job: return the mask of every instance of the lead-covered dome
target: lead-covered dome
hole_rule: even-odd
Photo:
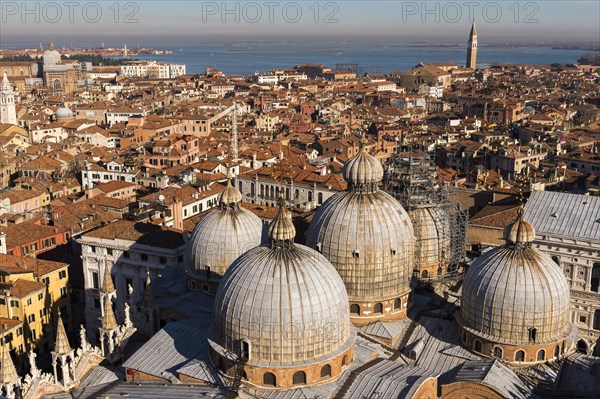
[[[294,244],[293,225],[280,202],[280,211],[269,227],[270,244],[257,247],[245,253],[236,260],[226,272],[215,299],[214,319],[213,358],[221,369],[227,369],[223,364],[226,353],[233,353],[247,360],[244,370],[249,381],[256,385],[282,387],[318,382],[337,377],[352,358],[352,348],[355,337],[351,329],[348,313],[348,299],[343,282],[329,261],[315,251],[307,247]],[[323,369],[328,374],[321,374]]]
[[[532,225],[522,219],[522,209],[517,220],[506,228],[507,244],[490,250],[474,261],[466,273],[463,284],[459,322],[464,330],[463,341],[467,335],[473,335],[473,342],[468,345],[477,351],[489,355],[497,354],[509,362],[540,362],[559,355],[555,352],[547,353],[547,348],[561,347],[558,353],[562,354],[565,349],[563,342],[567,339],[572,329],[570,321],[570,293],[568,284],[561,269],[550,257],[530,246],[536,231]],[[507,354],[507,344],[513,349],[514,354]],[[486,349],[485,343],[492,345],[492,349]],[[517,354],[518,349],[524,353]]]
[[[416,240],[415,247],[415,274],[418,274],[420,278],[427,279],[443,277],[446,272],[451,259],[451,244],[450,219],[447,213],[438,206],[416,206],[408,212],[412,222],[415,233]]]
[[[263,233],[263,223],[254,213],[240,206],[241,196],[239,190],[232,185],[229,178],[227,185],[219,197],[219,207],[211,211],[201,219],[192,232],[189,244],[189,265],[188,272],[201,280],[219,279],[235,259],[248,250],[261,244]]]
[[[59,107],[55,113],[55,116],[57,120],[65,120],[72,119],[73,117],[73,113],[70,109],[65,107],[61,107],[60,109]]]
[[[363,324],[379,319],[399,318],[405,316],[412,272],[414,263],[414,232],[409,216],[397,200],[378,188],[383,175],[381,163],[366,151],[364,140],[361,140],[361,151],[345,165],[344,174],[348,180],[349,187],[347,191],[338,193],[328,199],[317,211],[313,218],[306,236],[307,244],[321,253],[333,264],[345,283],[349,298],[352,321],[356,324]]]

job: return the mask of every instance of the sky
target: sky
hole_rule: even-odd
[[[480,1],[432,1],[374,0],[302,1],[261,0],[255,1],[150,0],[132,1],[100,0],[16,1],[0,0],[0,47],[8,47],[19,44],[55,41],[62,44],[81,46],[105,42],[107,46],[121,46],[125,43],[142,42],[142,45],[225,41],[280,40],[316,40],[321,41],[354,40],[398,42],[463,42],[468,33],[471,20],[476,20],[481,43],[527,41],[600,42],[600,0]]]

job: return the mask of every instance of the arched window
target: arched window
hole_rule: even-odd
[[[557,345],[554,350],[554,357],[557,358],[559,357],[560,353],[560,347]]]
[[[496,346],[495,348],[494,346],[494,351],[493,353],[494,357],[501,359],[503,355],[503,351],[501,347]]]
[[[250,186],[251,190],[251,195],[255,195],[255,184],[253,183],[252,182]]]
[[[481,341],[477,340],[475,340],[473,344],[473,348],[475,352],[477,352],[481,353],[482,349],[482,345]]]
[[[318,194],[318,203],[320,206],[323,202],[323,195],[320,191]]]
[[[241,341],[240,352],[240,358],[243,359],[249,359],[250,357],[250,345],[248,341],[247,340],[243,340]]]
[[[299,385],[306,384],[306,373],[302,371],[297,371],[299,372],[294,373],[293,378],[293,385]]]
[[[559,258],[557,256],[553,256],[551,257],[554,262],[558,265],[560,265]]]
[[[309,191],[308,194],[308,200],[310,203],[313,199],[313,195],[312,191]]]
[[[529,341],[534,342],[536,341],[537,331],[538,330],[534,327],[533,327],[529,329]]]
[[[374,307],[374,313],[379,314],[383,313],[383,305],[380,303],[376,303]]]
[[[276,378],[274,374],[269,372],[267,373],[265,373],[263,377],[263,384],[266,386],[271,386],[275,387],[276,385]]]
[[[240,181],[238,185],[239,191],[242,192],[243,192],[243,183]]]
[[[54,90],[60,90],[62,89],[62,85],[60,80],[59,79],[55,79],[57,80],[54,80],[53,85]]]
[[[394,309],[400,309],[401,307],[401,299],[398,298],[394,300]]]
[[[290,190],[288,186],[285,190],[285,196],[286,200],[290,201]]]
[[[276,198],[275,188],[276,187],[272,186],[270,188],[270,197],[272,198]]]
[[[350,307],[350,313],[352,314],[359,315],[360,313],[360,306],[356,304],[352,304]]]
[[[525,352],[522,350],[518,350],[515,354],[515,360],[518,362],[523,362],[525,359]]]
[[[321,368],[321,378],[326,378],[331,377],[332,373],[332,369],[330,365],[326,365]]]
[[[265,191],[264,188],[265,188],[264,185],[261,184],[260,187],[260,196],[263,197],[264,197],[265,192],[263,191]]]
[[[341,365],[344,366],[347,364],[347,356],[345,355],[342,359]]]
[[[590,286],[591,291],[598,293],[600,288],[600,262],[595,262],[593,265],[592,270]]]
[[[577,343],[577,350],[579,353],[586,354],[588,349],[586,341],[582,340],[579,340]]]
[[[299,199],[299,191],[297,188],[294,193],[294,199]]]
[[[540,349],[537,354],[537,360],[540,361],[544,361],[546,357],[546,353],[544,349]]]
[[[422,274],[422,279],[427,279],[428,277],[428,273],[425,269],[423,272],[422,270],[421,276]]]

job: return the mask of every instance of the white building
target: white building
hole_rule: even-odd
[[[139,169],[135,168],[128,168],[122,163],[115,161],[111,161],[103,166],[96,164],[88,164],[85,169],[81,171],[82,187],[85,191],[92,188],[99,183],[106,183],[112,181],[121,181],[133,183],[137,183],[137,178],[140,173]]]
[[[159,63],[155,61],[151,61],[149,62],[141,62],[129,64],[121,66],[121,75],[129,77],[171,79],[186,74],[186,65],[180,64]]]
[[[185,268],[186,258],[186,244],[183,234],[174,230],[151,224],[121,220],[83,235],[78,241],[81,245],[81,255],[83,267],[86,305],[85,309],[86,327],[90,339],[98,339],[92,335],[99,329],[102,312],[100,293],[105,267],[110,271],[117,294],[116,307],[117,317],[124,314],[125,301],[132,309],[142,298],[148,272],[153,280],[159,276],[161,271],[168,266]]]
[[[571,321],[576,325],[579,331],[579,339],[577,346],[579,351],[600,355],[599,341],[600,337],[600,197],[542,191],[534,191],[526,205],[524,218],[534,226],[536,231],[535,247],[551,256],[554,261],[561,266],[570,286],[572,307]]]
[[[9,83],[6,71],[4,71],[3,76],[2,82],[0,88],[0,124],[9,124],[16,125],[18,124],[16,111],[14,91],[13,87]]]

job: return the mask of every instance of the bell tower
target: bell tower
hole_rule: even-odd
[[[477,59],[477,48],[478,44],[476,27],[475,20],[473,22],[468,42],[467,58],[466,63],[466,67],[476,69]]]
[[[17,125],[17,119],[16,112],[14,91],[8,80],[7,72],[4,70],[2,82],[0,88],[0,124],[10,124]]]

